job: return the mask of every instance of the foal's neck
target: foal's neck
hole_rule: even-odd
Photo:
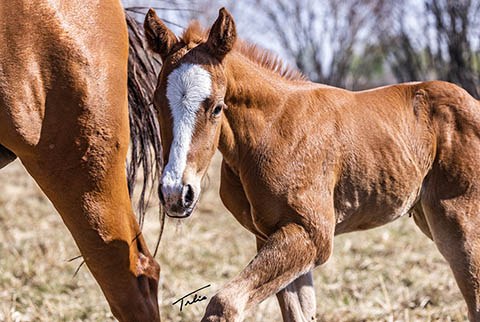
[[[227,81],[227,86],[225,102],[228,107],[225,111],[220,137],[219,148],[226,162],[233,168],[238,170],[239,166],[245,158],[252,157],[261,144],[265,142],[265,137],[269,135],[269,127],[278,114],[282,112],[282,103],[290,92],[299,88],[301,82],[288,80],[275,72],[259,65],[237,52],[233,52],[225,58],[225,70]]]

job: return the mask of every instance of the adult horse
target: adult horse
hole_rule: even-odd
[[[331,255],[334,235],[380,226],[412,211],[417,225],[437,246],[450,265],[467,304],[470,321],[480,321],[480,141],[480,104],[461,88],[445,82],[432,82],[401,84],[362,92],[352,92],[307,81],[299,74],[281,65],[273,55],[237,39],[234,22],[226,10],[222,9],[208,34],[193,23],[179,40],[156,16],[152,9],[147,14],[144,27],[150,47],[162,56],[163,64],[155,94],[166,164],[161,180],[162,199],[170,216],[186,217],[194,210],[200,191],[200,183],[217,146],[223,155],[220,195],[225,205],[245,228],[256,235],[258,253],[242,272],[218,292],[208,304],[203,321],[240,321],[247,311],[271,295],[277,294],[284,321],[315,321],[315,299],[311,269],[326,262]]]
[[[19,157],[25,167],[54,205],[76,241],[86,263],[101,287],[115,316],[122,321],[159,321],[157,294],[159,267],[148,251],[131,207],[125,172],[125,162],[129,141],[127,97],[127,69],[128,39],[124,13],[118,0],[87,1],[40,1],[10,0],[0,2],[0,151],[0,168]]]

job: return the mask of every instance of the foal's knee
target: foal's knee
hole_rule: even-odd
[[[234,295],[223,294],[221,290],[219,293],[212,297],[208,305],[202,322],[232,322],[241,320],[240,317],[240,313],[237,306],[241,303],[235,303],[236,296]]]

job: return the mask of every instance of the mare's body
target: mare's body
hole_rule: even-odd
[[[148,252],[133,213],[129,198],[125,173],[125,161],[129,139],[127,97],[127,69],[128,39],[124,14],[119,1],[32,1],[10,0],[0,2],[0,133],[0,167],[5,166],[17,156],[57,209],[74,238],[89,268],[99,283],[116,317],[123,321],[143,320],[158,321],[157,286],[159,267]]]
[[[164,63],[155,95],[167,164],[162,180],[163,201],[171,216],[186,217],[192,212],[199,194],[198,183],[205,172],[214,150],[217,146],[223,156],[220,194],[223,202],[241,224],[256,236],[258,253],[252,261],[211,299],[202,321],[240,321],[247,311],[271,295],[277,294],[284,321],[314,321],[316,306],[312,275],[313,268],[326,262],[332,254],[334,235],[380,226],[410,212],[423,232],[433,240],[450,265],[467,304],[470,321],[480,321],[480,150],[480,104],[460,87],[444,82],[432,82],[400,84],[362,92],[352,92],[310,82],[288,69],[282,74],[278,60],[244,42],[236,41],[235,25],[230,15],[223,8],[208,35],[193,24],[179,40],[151,11],[146,16],[145,29],[151,48],[161,55]]]

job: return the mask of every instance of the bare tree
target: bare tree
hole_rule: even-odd
[[[360,75],[354,76],[355,59],[369,54],[364,50],[370,50],[374,36],[371,32],[375,20],[371,16],[382,17],[389,1],[351,0],[342,1],[328,0],[323,1],[305,0],[294,1],[286,0],[273,1],[263,0],[256,0],[256,3],[265,15],[268,30],[281,44],[282,48],[288,56],[292,58],[297,67],[303,71],[311,79],[315,81],[336,86],[351,88],[359,87],[356,80]],[[366,68],[357,68],[357,72],[365,72]]]
[[[149,8],[154,8],[163,21],[171,27],[173,28],[182,29],[186,27],[184,22],[189,20],[194,15],[199,2],[195,0],[191,1],[183,0],[129,0],[123,0],[126,11],[135,19],[142,24],[146,13]]]
[[[388,30],[382,34],[382,46],[384,50],[387,62],[398,81],[440,79],[456,83],[464,88],[476,97],[480,97],[479,38],[478,29],[480,22],[478,15],[480,8],[480,0],[424,0],[419,8],[419,13],[415,16],[410,9],[411,3],[392,1],[394,9],[389,20],[393,22],[387,29],[385,25],[378,24],[377,32]]]
[[[458,84],[462,86],[474,96],[479,97],[480,93],[479,72],[478,66],[474,66],[473,37],[472,31],[478,26],[478,19],[477,15],[480,5],[480,1],[468,0],[453,1],[443,0],[429,0],[425,3],[427,12],[432,15],[437,33],[437,52],[434,56],[433,64],[439,72],[441,78]],[[445,49],[445,56],[442,55],[443,49]]]

